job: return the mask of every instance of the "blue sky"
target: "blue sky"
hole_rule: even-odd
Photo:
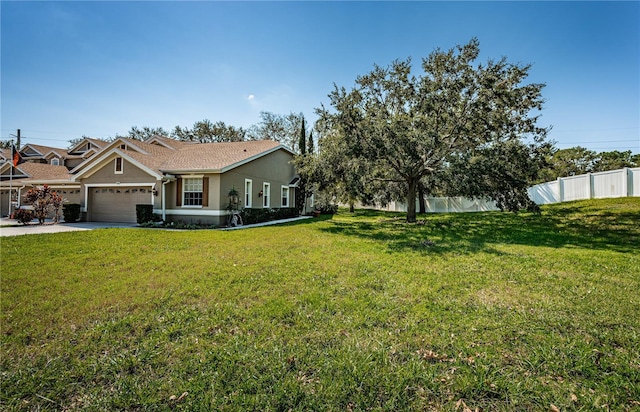
[[[69,140],[85,135],[101,138],[127,133],[131,126],[162,127],[169,131],[177,125],[190,127],[204,118],[246,128],[260,121],[259,111],[279,113],[301,112],[314,121],[314,108],[328,104],[327,94],[337,85],[352,87],[356,77],[371,70],[374,64],[387,65],[395,59],[412,58],[417,71],[421,59],[437,48],[446,49],[478,37],[481,49],[480,62],[505,56],[512,63],[532,63],[529,81],[547,83],[543,93],[547,101],[539,124],[554,126],[550,136],[560,149],[578,145],[597,151],[630,150],[640,154],[640,2],[176,2],[1,2],[1,137],[5,141],[20,128],[25,142],[66,148]]]

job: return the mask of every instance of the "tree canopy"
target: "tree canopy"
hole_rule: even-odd
[[[248,138],[252,140],[272,140],[277,141],[288,147],[295,152],[302,152],[299,146],[301,130],[305,130],[303,122],[304,117],[302,113],[294,113],[292,112],[287,115],[277,114],[269,112],[260,112],[261,121],[249,128],[248,134]]]
[[[564,177],[589,173],[620,169],[626,167],[636,167],[640,166],[640,154],[632,155],[631,150],[623,151],[604,151],[599,153],[579,146],[562,149],[553,148],[548,154],[546,163],[539,177],[538,182],[552,181],[560,177]]]
[[[171,137],[183,141],[189,141],[202,143],[223,142],[229,142],[244,141],[246,138],[246,131],[241,127],[236,127],[228,125],[221,121],[214,123],[207,119],[195,122],[191,130],[186,127],[175,126],[171,133]]]
[[[358,77],[351,91],[337,85],[329,96],[333,110],[319,109],[320,118],[333,132],[332,138],[337,139],[344,150],[344,162],[365,163],[369,183],[382,182],[401,185],[400,191],[406,195],[408,222],[416,221],[416,192],[421,183],[428,194],[443,186],[460,195],[491,197],[510,209],[519,207],[533,170],[538,163],[539,147],[543,145],[548,129],[536,126],[543,101],[541,93],[544,84],[523,84],[531,66],[508,63],[506,59],[474,65],[480,51],[478,40],[474,38],[468,44],[445,51],[437,49],[421,61],[422,74],[413,75],[411,59],[394,61],[388,67],[376,66],[370,73]],[[473,173],[462,186],[450,179],[459,179],[459,173],[451,171],[453,166],[474,163]],[[506,173],[504,165],[526,163],[526,167],[513,167]]]

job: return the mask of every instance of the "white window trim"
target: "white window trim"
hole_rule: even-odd
[[[281,188],[281,207],[285,208],[291,207],[290,204],[291,204],[290,199],[290,189],[288,186],[284,185],[282,185]],[[284,204],[282,201],[283,197],[284,199],[283,193],[286,189],[286,194],[287,204]]]
[[[252,180],[250,179],[245,179],[245,183],[244,188],[245,191],[244,196],[245,208],[251,208],[252,206]]]
[[[270,208],[271,201],[270,190],[270,183],[266,182],[263,182],[263,195],[262,204],[263,208]]]
[[[271,206],[271,183],[267,182],[263,182],[265,183],[262,183],[262,207],[265,209],[269,209]]]
[[[60,160],[61,159],[53,157],[55,158],[52,158],[50,164],[52,165],[59,166],[60,164]]]
[[[124,164],[124,159],[121,157],[119,156],[114,159],[114,174],[123,174]],[[118,170],[118,159],[120,159],[120,170]]]
[[[184,177],[183,176],[182,187],[182,208],[201,209],[203,208],[203,205],[186,205],[185,193],[186,191],[186,180],[191,179],[200,180],[202,186],[201,188],[201,192],[204,197],[204,188],[203,175],[193,176],[195,175],[189,175]],[[197,193],[196,191],[192,193]],[[203,198],[202,201],[205,199]]]

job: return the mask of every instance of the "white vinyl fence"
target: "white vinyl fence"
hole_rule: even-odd
[[[555,181],[539,184],[528,189],[529,196],[536,204],[546,204],[577,200],[640,196],[640,168],[624,168],[616,170],[559,178]]]
[[[426,213],[449,213],[472,212],[500,210],[496,206],[495,202],[490,200],[474,199],[469,199],[461,197],[425,197]],[[398,212],[407,212],[406,204],[392,201],[385,207],[376,205],[372,206],[364,206],[360,204],[356,204],[356,208],[367,209],[384,210]],[[420,209],[417,201],[416,206],[416,211]]]
[[[640,197],[640,168],[625,168],[617,170],[560,178],[555,181],[539,184],[528,189],[529,197],[537,204],[543,204],[558,203],[567,201],[589,199],[625,197],[630,196]],[[427,213],[450,213],[488,211],[499,210],[494,201],[478,199],[469,199],[461,197],[430,197],[425,199]],[[406,204],[399,202],[391,202],[386,207],[376,206],[366,206],[358,205],[357,208],[369,208],[379,210],[406,212]]]
[[[490,200],[476,199],[469,199],[461,197],[425,197],[426,213],[449,213],[472,212],[499,210],[496,206],[495,202]],[[407,212],[406,204],[399,202],[391,202],[385,207],[371,207],[378,210],[384,210],[402,212]],[[416,210],[418,210],[419,205],[416,203]]]

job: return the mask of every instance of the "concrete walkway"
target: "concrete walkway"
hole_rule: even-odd
[[[56,233],[65,232],[90,230],[104,228],[140,228],[136,223],[120,223],[98,222],[87,222],[65,223],[53,224],[50,220],[46,221],[44,225],[40,225],[33,223],[26,225],[19,224],[16,220],[5,218],[0,218],[0,237],[9,236],[15,236],[29,234]],[[299,220],[310,218],[309,216],[301,216],[301,217],[265,222],[257,224],[240,226],[229,228],[223,228],[220,230],[235,230],[286,223]],[[170,231],[175,229],[166,229]]]
[[[299,216],[299,217],[284,219],[264,222],[255,224],[232,227],[221,228],[220,230],[234,230],[245,229],[255,227],[267,226],[271,225],[280,224],[302,220],[312,218],[311,216]]]

